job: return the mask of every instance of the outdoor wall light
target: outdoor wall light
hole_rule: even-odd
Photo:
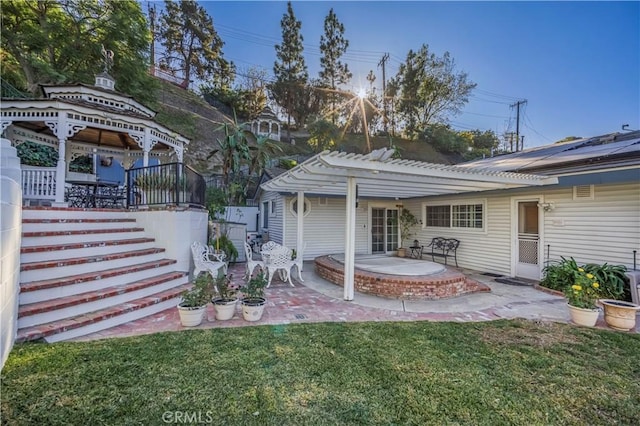
[[[546,203],[538,203],[537,205],[542,208],[546,212],[552,211],[555,207],[553,203],[548,202]]]

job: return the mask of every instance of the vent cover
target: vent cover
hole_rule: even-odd
[[[594,185],[580,185],[573,187],[573,200],[594,200]]]

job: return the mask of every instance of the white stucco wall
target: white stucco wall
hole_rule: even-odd
[[[193,264],[190,246],[195,240],[207,245],[208,212],[204,210],[189,209],[187,210],[148,210],[132,211],[130,216],[136,219],[137,225],[144,228],[146,235],[155,239],[158,247],[165,247],[166,258],[177,259],[175,270],[180,271],[187,271],[192,272]]]
[[[3,366],[12,348],[17,332],[17,322],[19,286],[21,233],[22,209],[21,173],[20,161],[15,150],[8,139],[0,139],[0,357],[0,368]]]

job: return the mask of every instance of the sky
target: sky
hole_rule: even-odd
[[[569,136],[587,137],[622,131],[622,124],[629,124],[628,129],[640,129],[640,2],[443,2],[421,1],[400,2],[378,1],[293,1],[292,6],[296,17],[302,24],[301,30],[304,40],[304,53],[310,77],[317,78],[320,67],[319,45],[325,18],[331,8],[344,25],[349,47],[343,58],[354,75],[348,89],[357,92],[360,87],[368,87],[366,76],[372,69],[376,76],[375,87],[382,89],[382,68],[378,64],[385,53],[389,54],[386,69],[387,80],[393,77],[411,49],[416,51],[425,43],[439,57],[448,51],[456,63],[456,71],[465,73],[477,86],[461,114],[450,118],[450,124],[457,130],[493,130],[500,136],[506,131],[516,131],[516,101],[527,101],[520,106],[520,134],[524,136],[524,148],[549,144]],[[274,46],[282,41],[280,21],[287,10],[287,3],[280,1],[200,1],[214,21],[214,27],[224,42],[223,55],[241,70],[257,66],[265,69],[272,77],[275,58]]]

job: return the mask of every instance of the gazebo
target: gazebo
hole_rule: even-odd
[[[93,86],[83,84],[42,86],[44,98],[22,99],[2,99],[1,120],[0,130],[3,137],[8,139],[16,146],[28,141],[52,147],[59,152],[57,166],[49,172],[49,179],[54,182],[50,196],[54,206],[66,206],[64,199],[64,183],[68,176],[68,165],[75,158],[85,155],[98,155],[118,161],[125,169],[131,168],[137,159],[142,159],[144,167],[148,166],[150,157],[157,158],[160,163],[182,162],[185,148],[190,140],[154,121],[155,112],[136,101],[131,97],[115,90],[115,81],[107,72],[106,67],[104,72],[97,75]]]
[[[255,134],[269,137],[271,139],[279,141],[281,140],[280,121],[273,111],[269,107],[265,107],[258,117],[251,122],[251,131]]]

